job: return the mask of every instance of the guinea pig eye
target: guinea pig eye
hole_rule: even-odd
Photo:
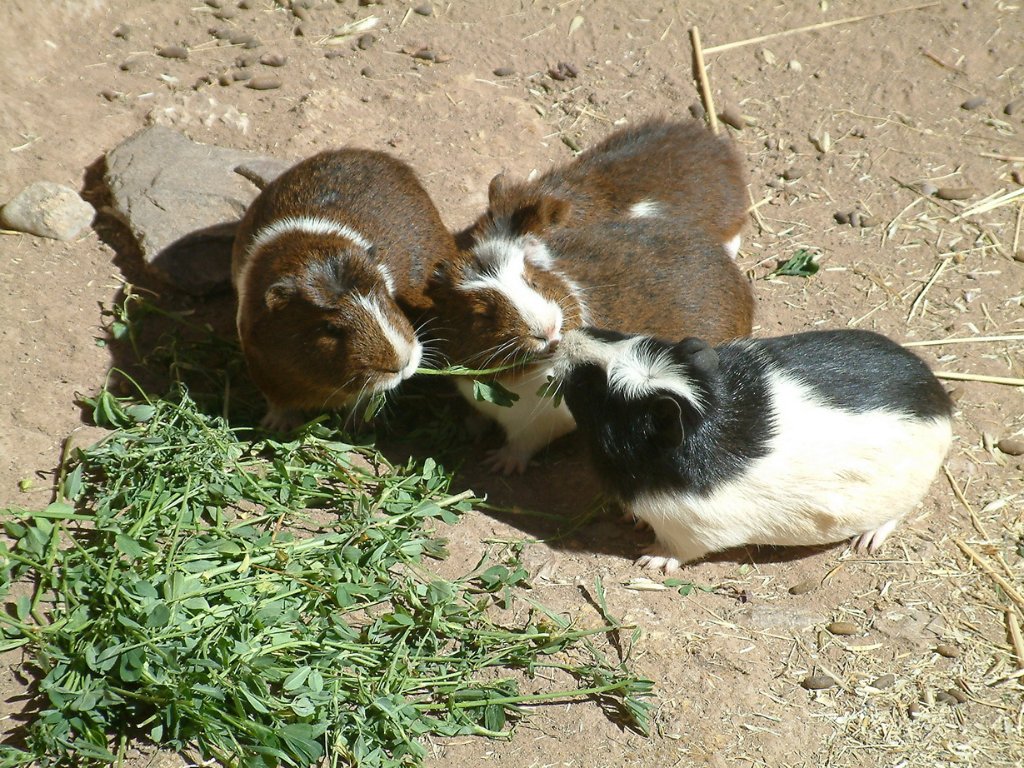
[[[321,327],[321,332],[325,335],[332,338],[339,339],[343,338],[346,334],[346,330],[341,326],[329,323],[324,323]]]

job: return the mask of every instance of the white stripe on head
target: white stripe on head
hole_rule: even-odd
[[[388,267],[383,263],[378,263],[377,267],[382,276],[388,291],[391,296],[394,296],[395,292],[395,286],[393,277]]]
[[[742,239],[740,234],[738,234],[723,244],[725,249],[725,250],[729,257],[735,260],[738,254]]]
[[[700,393],[693,385],[683,366],[673,360],[670,350],[644,344],[645,337],[635,336],[613,341],[597,339],[582,330],[567,333],[556,354],[558,361],[556,368],[558,378],[565,378],[577,365],[594,364],[605,371],[609,392],[619,394],[627,399],[634,400],[661,392],[674,394],[686,400],[699,412],[703,413],[705,405]]]
[[[633,204],[629,210],[629,216],[633,218],[641,218],[658,216],[663,212],[661,204],[657,201],[648,199],[639,201]]]
[[[330,235],[344,237],[364,249],[368,249],[372,245],[363,235],[348,225],[322,217],[314,216],[289,216],[277,220],[259,230],[253,239],[249,247],[250,255],[255,251],[283,234],[294,232],[317,235]]]
[[[458,286],[460,291],[491,290],[506,298],[515,308],[534,335],[559,339],[563,320],[562,310],[556,302],[546,298],[527,284],[525,275],[527,250],[535,247],[532,243],[525,247],[523,238],[494,238],[481,242],[474,247],[473,252],[484,266],[481,272]],[[549,253],[540,241],[532,238],[541,248],[543,255],[535,252],[529,262],[537,268],[542,268],[539,261],[551,262]]]
[[[412,341],[407,341],[390,320],[376,299],[357,293],[353,298],[356,304],[361,307],[371,315],[380,327],[383,335],[391,345],[399,361],[405,361],[402,372],[396,384],[412,373],[406,374],[407,370],[415,371],[422,355],[422,348],[420,342],[414,336]]]

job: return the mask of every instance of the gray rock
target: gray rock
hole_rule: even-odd
[[[761,604],[749,606],[738,615],[739,622],[752,629],[764,631],[783,631],[798,632],[813,626],[825,624],[829,619],[828,615],[822,612],[808,609],[795,607],[785,604]]]
[[[70,240],[91,224],[96,211],[72,189],[64,185],[43,181],[32,184],[21,191],[0,210],[0,224],[9,229],[64,241]]]
[[[159,277],[175,287],[194,295],[203,295],[228,288],[230,284],[230,258],[234,229],[247,207],[260,190],[234,169],[240,165],[257,161],[277,162],[250,152],[198,144],[172,129],[162,126],[153,126],[138,132],[108,153],[106,179],[115,209],[129,227],[137,242],[145,262]]]

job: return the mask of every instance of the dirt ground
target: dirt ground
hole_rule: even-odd
[[[4,0],[0,5],[0,204],[33,181],[48,180],[87,190],[89,168],[123,139],[154,121],[177,128],[195,140],[298,159],[326,147],[350,144],[390,151],[415,166],[450,226],[460,229],[484,208],[489,178],[503,168],[521,176],[569,157],[616,127],[654,113],[684,117],[699,98],[691,77],[689,27],[699,25],[706,48],[856,15],[891,11],[901,4],[882,0],[799,2],[434,2],[243,2],[210,2],[107,0]],[[509,743],[466,739],[435,743],[431,766],[1012,766],[1024,762],[1024,688],[1008,630],[1006,593],[955,544],[962,540],[1009,583],[1024,586],[1024,459],[992,448],[999,439],[1024,435],[1024,399],[1020,386],[950,380],[957,403],[955,445],[930,494],[876,556],[853,555],[842,546],[806,551],[741,550],[687,568],[682,576],[716,591],[637,590],[631,559],[646,537],[605,514],[572,531],[529,515],[474,513],[455,530],[454,557],[473,563],[485,540],[539,538],[525,550],[538,598],[590,624],[600,620],[585,593],[600,575],[613,613],[627,616],[642,632],[633,656],[638,671],[657,682],[655,729],[650,739],[622,730],[593,703],[538,707]],[[976,336],[987,340],[915,348],[937,370],[1003,377],[1024,377],[1022,343],[987,339],[1024,331],[1023,199],[959,217],[970,205],[1019,188],[1024,167],[1024,104],[1006,114],[1003,106],[1024,96],[1024,6],[1013,0],[941,0],[928,7],[766,40],[706,56],[715,102],[745,117],[742,131],[729,126],[747,162],[753,211],[739,259],[755,282],[758,336],[829,326],[877,329],[904,343]],[[101,344],[100,315],[133,270],[128,252],[116,253],[98,226],[67,244],[9,232],[0,233],[0,505],[45,506],[64,438],[92,439],[73,396],[97,390],[112,360]],[[553,447],[523,480],[496,480],[475,467],[473,445],[458,482],[490,494],[493,502],[572,518],[586,508],[597,489],[572,438]],[[25,706],[17,653],[0,658],[0,719]],[[821,253],[821,271],[811,278],[769,278],[772,268],[802,247]],[[255,90],[231,77],[240,56],[255,59],[245,70],[281,81],[279,89]],[[339,27],[374,15],[379,21],[370,38],[330,39]],[[946,201],[918,194],[923,186],[970,189],[970,199]],[[258,48],[216,40],[216,28],[256,36]],[[839,685],[815,692],[799,685],[811,673],[830,675]],[[854,624],[852,635],[833,634],[824,627],[837,620]],[[163,58],[157,49],[187,46],[188,59]],[[865,216],[861,228],[837,222],[835,213]],[[579,74],[559,80],[549,74],[561,61]],[[281,68],[257,63],[267,53],[287,57]],[[791,595],[789,587],[809,582],[813,590]],[[132,759],[139,767],[156,758],[148,752]]]

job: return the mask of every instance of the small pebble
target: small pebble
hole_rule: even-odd
[[[578,68],[570,62],[559,61],[555,67],[549,68],[548,73],[551,78],[557,81],[563,81],[570,78],[576,78],[579,73]]]
[[[431,16],[433,13],[433,9],[431,5],[425,3],[415,7],[414,10],[415,13],[422,16]]]
[[[376,41],[376,37],[372,34],[367,33],[358,38],[357,45],[360,50],[367,50],[371,48]]]
[[[1003,453],[1008,455],[1017,456],[1024,455],[1024,439],[1018,438],[1002,438],[997,442],[996,447]]]
[[[764,144],[767,149],[773,151],[778,149],[779,143],[778,139],[775,137],[770,137],[765,140]]]
[[[256,0],[239,0],[238,4],[238,8],[242,10],[249,10],[253,8]]]
[[[262,55],[259,60],[262,65],[273,67],[280,67],[285,65],[287,61],[287,56],[274,52],[273,52]]]
[[[310,18],[310,14],[308,9],[304,7],[293,7],[291,10],[293,16],[301,21],[308,21]]]
[[[961,652],[959,648],[950,644],[942,643],[935,646],[935,651],[940,655],[947,658],[955,658],[959,657]]]
[[[210,7],[214,9],[218,9],[222,8],[224,4],[224,0],[205,0],[205,4]]]
[[[515,71],[513,67],[509,66],[502,66],[494,69],[493,74],[498,77],[506,77],[514,75]]]
[[[976,96],[968,99],[961,103],[960,107],[965,110],[970,111],[978,108],[985,104],[986,100],[984,96]]]
[[[128,40],[132,29],[126,24],[121,23],[113,31],[113,36],[121,39]],[[1008,112],[1007,114],[1013,114]]]
[[[967,702],[967,697],[965,693],[958,689],[954,688],[947,689],[946,694],[952,698],[957,704],[962,704]]]
[[[968,199],[973,196],[974,192],[970,187],[945,187],[937,189],[935,196],[943,200],[963,200]]]
[[[452,60],[452,56],[448,54],[444,53],[436,53],[434,60],[437,63],[445,63]]]
[[[704,118],[706,115],[706,111],[703,105],[699,102],[693,102],[688,106],[688,110],[692,117],[699,120]]]
[[[64,185],[46,181],[40,181],[27,186],[0,208],[0,227],[63,241],[71,240],[92,223],[96,210],[82,199],[76,191]]]
[[[909,719],[915,720],[920,717],[922,713],[922,709],[921,705],[917,702],[912,702],[908,707],[907,712]]]
[[[859,225],[862,228],[866,228],[874,226],[875,222],[873,218],[867,215],[861,215]]]
[[[229,40],[235,34],[234,31],[226,27],[212,27],[208,29],[208,33],[213,37],[220,40]]]
[[[229,40],[232,45],[237,45],[247,49],[251,49],[259,46],[259,42],[253,35],[245,34],[235,34],[230,37]]]
[[[1004,114],[1011,116],[1013,115],[1024,107],[1024,96],[1011,101],[1004,106],[1003,110]]]
[[[185,47],[179,46],[167,46],[157,50],[157,55],[164,58],[185,60],[188,59],[188,51]]]
[[[737,130],[743,130],[746,125],[746,121],[736,109],[731,106],[727,106],[720,112],[718,116],[723,122]]]
[[[100,95],[107,101],[113,101],[117,99],[119,95],[117,91],[113,89],[109,88],[105,88],[100,91]]]
[[[950,695],[945,691],[940,691],[935,694],[935,698],[936,702],[943,703],[949,705],[955,705],[959,703],[955,698]]]
[[[232,76],[235,81],[243,81],[251,79],[253,76],[253,72],[243,69],[238,69],[232,73]]]
[[[256,54],[250,53],[246,53],[235,58],[235,66],[241,68],[246,68],[252,66],[257,60]]]
[[[860,212],[855,211],[850,214],[849,218],[849,222],[852,227],[857,228],[861,227],[862,215]]]
[[[282,87],[282,81],[278,78],[266,76],[259,76],[253,78],[247,82],[246,87],[256,90],[270,90]]]
[[[803,68],[801,63],[797,59],[793,59],[788,62],[787,67],[790,70],[796,72],[801,72]]]
[[[226,21],[235,18],[238,14],[238,10],[234,8],[222,8],[213,12],[213,16],[219,20]]]
[[[832,215],[835,221],[840,224],[848,224],[850,221],[850,214],[843,212],[836,212]]]
[[[325,58],[330,59],[340,58],[344,55],[344,51],[336,48],[331,48],[325,52]]]
[[[229,86],[234,82],[234,78],[230,74],[226,73],[223,73],[218,76],[218,83],[222,86]]]
[[[365,67],[360,70],[360,75],[367,78],[370,78],[374,76],[374,71],[369,67]]]
[[[830,676],[822,674],[815,674],[806,676],[800,683],[802,687],[808,690],[825,690],[833,687],[837,684]]]
[[[437,56],[435,52],[429,49],[422,49],[412,54],[412,58],[429,61],[435,61]]]
[[[832,634],[845,636],[858,634],[860,632],[860,628],[855,624],[851,622],[841,621],[831,623],[826,627]]]
[[[1014,260],[1020,263],[1024,263],[1024,248],[1017,250],[1013,255]]]
[[[1020,170],[1013,170],[1011,173],[1011,179],[1019,185],[1024,185],[1024,173]]]
[[[380,0],[358,0],[358,5],[361,7],[366,7],[371,6],[377,4]]]
[[[850,130],[850,135],[857,138],[866,138],[867,133],[865,128],[857,126]]]
[[[935,185],[929,182],[925,182],[919,185],[919,191],[921,195],[927,196],[931,196],[937,194],[938,189]]]
[[[892,686],[896,680],[895,675],[889,673],[880,676],[870,683],[868,684],[874,688],[880,690],[886,689]]]
[[[808,579],[791,586],[788,591],[793,595],[801,595],[812,591],[816,589],[820,586],[820,580],[811,578],[813,579]]]
[[[800,179],[804,174],[803,169],[792,167],[785,170],[782,175],[783,179],[790,181]]]

